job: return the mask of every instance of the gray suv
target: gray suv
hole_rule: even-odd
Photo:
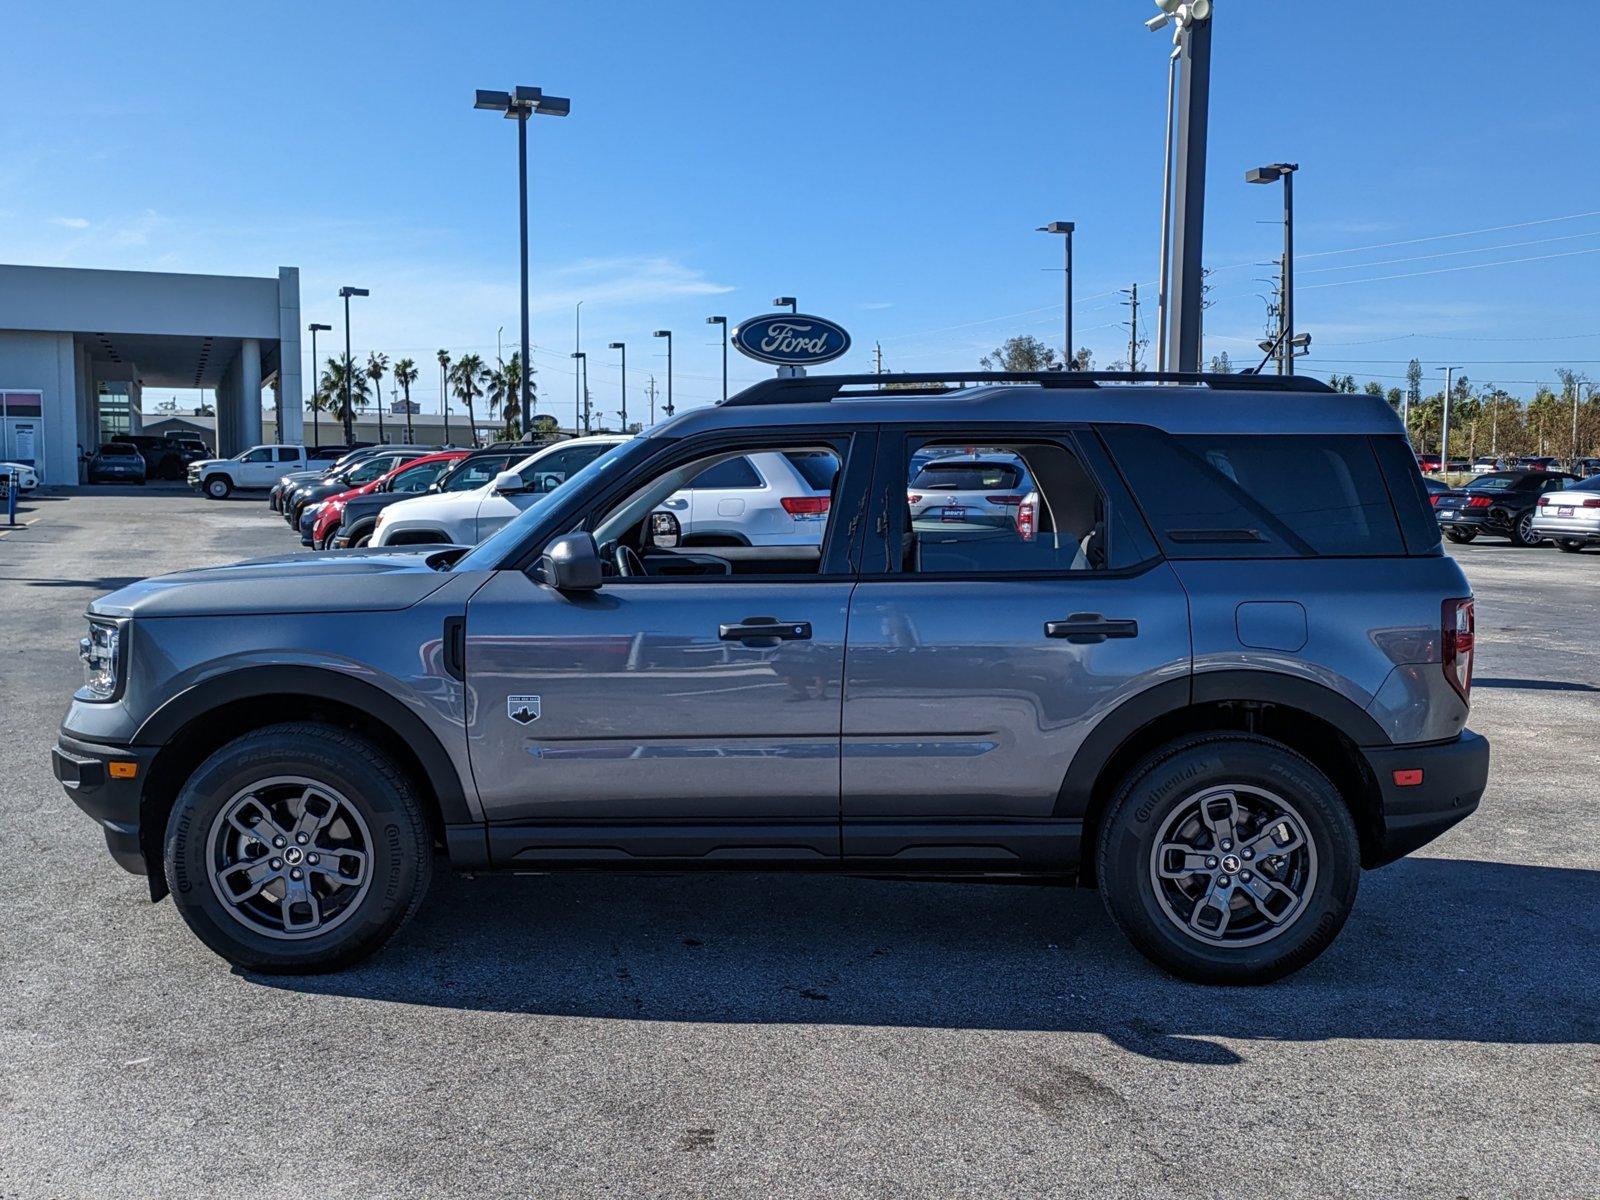
[[[1461,570],[1446,555],[1402,426],[1382,398],[1337,394],[1308,378],[1056,374],[897,377],[894,392],[870,375],[773,379],[616,446],[481,545],[267,558],[142,581],[93,603],[81,651],[88,674],[64,721],[53,765],[68,794],[103,826],[112,857],[166,895],[203,942],[238,966],[263,972],[331,970],[376,951],[419,907],[439,853],[459,870],[776,869],[906,876],[1074,879],[1100,890],[1112,917],[1141,951],[1174,974],[1209,982],[1268,981],[1312,961],[1348,918],[1361,874],[1427,843],[1474,810],[1487,781],[1488,744],[1466,729],[1473,660],[1473,600]],[[781,507],[821,536],[771,546],[682,547],[660,505],[708,468],[759,451],[830,458],[827,496]],[[911,508],[910,472],[951,449],[1023,463],[1031,493],[1011,522]]]

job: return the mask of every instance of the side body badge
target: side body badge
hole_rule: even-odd
[[[507,717],[521,725],[527,725],[540,718],[541,712],[541,697],[537,695],[509,695],[507,699]]]

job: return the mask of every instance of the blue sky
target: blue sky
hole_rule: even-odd
[[[509,355],[517,324],[514,126],[471,107],[473,89],[527,82],[573,98],[573,116],[532,127],[535,363],[546,409],[571,414],[573,305],[582,299],[593,392],[612,409],[618,373],[606,342],[627,340],[633,408],[649,372],[666,375],[653,328],[674,328],[679,405],[719,395],[720,348],[705,315],[753,316],[781,293],[851,329],[857,349],[843,365],[868,370],[875,341],[893,371],[968,365],[1008,335],[1030,332],[1060,345],[1060,240],[1032,231],[1050,218],[1077,221],[1077,331],[1102,366],[1126,352],[1122,287],[1154,297],[1167,36],[1142,28],[1154,5],[1125,0],[748,4],[611,3],[155,4],[90,20],[70,6],[23,1],[10,7],[1,55],[6,101],[0,112],[0,260],[43,264],[251,274],[301,267],[303,317],[340,326],[339,284],[371,287],[354,320],[354,345],[417,358],[423,373],[413,395],[436,407],[435,348],[493,356],[502,325]],[[1217,269],[1206,346],[1243,362],[1263,327],[1263,262],[1277,255],[1279,191],[1242,183],[1248,165],[1298,160],[1299,326],[1315,336],[1310,368],[1398,382],[1410,355],[1527,393],[1564,363],[1600,378],[1600,158],[1594,152],[1590,39],[1570,5],[1217,0],[1206,260]],[[734,355],[735,384],[767,371]]]

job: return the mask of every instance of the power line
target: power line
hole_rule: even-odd
[[[1466,264],[1452,267],[1402,273],[1352,280],[1335,281],[1306,285],[1299,290],[1312,290],[1451,273],[1531,262],[1588,255],[1600,253],[1600,247],[1524,257],[1486,263]]]

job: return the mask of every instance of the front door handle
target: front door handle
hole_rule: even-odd
[[[812,635],[811,623],[803,621],[783,621],[770,617],[752,617],[736,623],[723,623],[719,625],[719,639],[726,641],[748,641],[774,642],[786,640],[809,640]]]
[[[1097,613],[1076,613],[1063,620],[1045,622],[1045,636],[1049,638],[1063,638],[1074,644],[1093,644],[1102,642],[1109,638],[1131,638],[1139,636],[1137,621],[1129,619],[1108,619]]]

